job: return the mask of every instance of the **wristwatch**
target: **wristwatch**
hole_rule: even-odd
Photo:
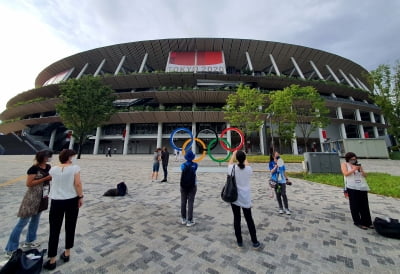
[[[85,196],[81,195],[83,196],[78,196],[79,199],[81,199]]]

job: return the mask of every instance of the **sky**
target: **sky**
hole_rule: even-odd
[[[377,1],[373,0],[207,0],[23,0],[0,0],[0,75],[1,79],[0,102],[0,113],[5,110],[7,101],[18,94],[33,88],[36,77],[45,68],[55,62],[76,53],[100,47],[129,42],[158,39],[175,38],[207,37],[252,39],[287,43],[305,46],[333,53],[354,61],[369,71],[375,69],[381,64],[393,65],[400,57],[400,0]]]

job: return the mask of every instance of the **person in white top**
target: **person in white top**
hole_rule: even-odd
[[[49,172],[52,177],[52,185],[49,196],[51,199],[51,205],[49,215],[50,230],[48,248],[48,255],[49,259],[43,266],[45,269],[52,270],[56,268],[56,259],[60,232],[65,214],[65,251],[61,254],[60,259],[68,263],[70,256],[70,250],[74,245],[75,230],[80,207],[83,205],[83,191],[80,176],[80,167],[74,164],[76,152],[70,149],[64,149],[59,155],[60,164],[51,168]]]
[[[356,154],[352,152],[345,153],[345,161],[341,165],[341,171],[344,176],[345,184],[348,195],[351,213],[354,224],[361,229],[365,230],[369,228],[374,229],[371,218],[368,199],[368,195],[369,187],[366,181],[366,174],[363,169],[361,165],[357,162],[357,158]]]
[[[252,242],[253,248],[257,249],[261,247],[261,243],[257,240],[256,231],[255,225],[252,217],[251,208],[252,206],[251,197],[250,178],[252,173],[252,169],[247,161],[245,152],[241,151],[234,151],[232,155],[228,164],[228,174],[231,174],[233,168],[236,170],[234,170],[238,193],[238,199],[234,202],[230,204],[232,209],[234,220],[234,228],[238,247],[243,247],[243,241],[241,231],[241,214],[240,209],[242,208],[243,213],[248,227]],[[239,162],[237,165],[233,163],[235,159]]]

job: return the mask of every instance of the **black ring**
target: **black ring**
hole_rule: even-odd
[[[210,131],[214,133],[215,134],[215,138],[218,140],[218,135],[216,131],[212,129],[203,129],[197,132],[195,137],[198,138],[198,136],[201,132],[206,131]],[[204,152],[201,150],[203,150],[202,146],[200,146],[196,141],[196,144],[200,152]],[[218,142],[215,142],[211,148],[209,149],[212,150],[218,145]],[[202,139],[203,141],[205,140],[203,139]],[[208,146],[208,144],[205,145]]]

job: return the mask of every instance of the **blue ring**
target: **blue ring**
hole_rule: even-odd
[[[170,141],[171,146],[175,149],[179,151],[182,151],[182,148],[179,148],[175,145],[173,140],[175,135],[178,131],[184,131],[190,135],[190,139],[191,139],[190,143],[186,146],[185,151],[188,151],[191,147],[193,143],[193,135],[191,131],[189,129],[185,128],[177,128],[171,133],[169,141]]]

